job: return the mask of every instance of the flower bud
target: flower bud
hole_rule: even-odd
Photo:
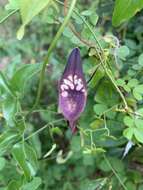
[[[86,103],[87,95],[87,88],[86,83],[83,72],[81,60],[80,56],[80,52],[78,48],[74,48],[69,56],[68,61],[65,68],[64,72],[60,80],[59,85],[59,107],[61,111],[64,116],[69,122],[69,124],[73,133],[75,133],[76,129],[76,122],[80,115],[83,111],[85,107]]]

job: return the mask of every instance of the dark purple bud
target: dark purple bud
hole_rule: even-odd
[[[76,122],[79,117],[81,113],[84,109],[86,104],[87,94],[87,88],[86,83],[83,72],[82,67],[81,59],[80,56],[80,52],[78,48],[74,48],[69,57],[63,74],[59,83],[59,107],[64,116],[69,122],[69,124],[73,133],[76,131]]]

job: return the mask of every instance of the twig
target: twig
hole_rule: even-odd
[[[0,20],[0,24],[1,24],[7,20],[7,19],[18,11],[18,9],[17,9],[15,10],[14,10],[7,15],[3,18]]]
[[[36,131],[24,139],[24,141],[28,140],[29,139],[35,135],[38,134],[45,129],[50,125],[57,123],[61,121],[64,121],[64,119],[59,119],[52,122],[49,122],[49,123],[45,125],[41,128]]]
[[[132,111],[123,109],[116,109],[117,112],[129,113],[136,116],[143,118],[143,115],[137,112]]]
[[[102,66],[104,69],[107,75],[116,89],[122,99],[126,110],[128,110],[128,106],[124,96],[117,85],[116,84],[114,80],[107,69],[105,65],[106,65],[106,60],[102,59],[102,58],[95,45],[95,48],[100,59],[100,61],[102,65]],[[98,40],[94,32],[90,26],[84,18],[80,16],[80,15],[76,10],[76,14],[81,18],[88,28],[92,34],[100,49],[103,54],[104,54],[104,52],[99,41]]]
[[[105,154],[103,154],[103,156],[107,164],[111,169],[114,174],[122,186],[124,190],[128,190],[126,186],[124,184],[120,177],[112,166],[108,159],[107,158]]]
[[[95,45],[95,44],[89,41],[82,38],[80,33],[77,32],[73,24],[71,23],[69,23],[69,27],[75,36],[84,44],[90,47],[94,47]],[[68,1],[66,0],[64,0],[64,15],[68,14],[67,13],[68,8],[67,10],[68,7]]]
[[[93,78],[97,71],[101,65],[102,64],[98,64],[96,68],[95,69],[95,70],[87,82],[86,81],[87,84],[90,83],[90,82]]]

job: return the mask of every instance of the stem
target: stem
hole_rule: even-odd
[[[3,18],[0,20],[0,24],[1,24],[7,20],[11,15],[15,14],[18,10],[17,8],[16,10],[14,10],[7,15]]]
[[[65,28],[68,23],[73,11],[77,0],[72,0],[72,2],[69,9],[68,13],[64,20],[64,21],[60,27],[56,35],[49,48],[43,64],[42,69],[40,75],[40,79],[38,89],[37,95],[34,106],[32,107],[35,108],[38,104],[40,99],[43,83],[44,77],[46,66],[48,63],[50,54],[51,54],[53,49],[55,48],[56,44]]]
[[[64,121],[64,119],[59,119],[52,122],[49,122],[49,123],[45,125],[41,128],[36,131],[24,139],[24,141],[28,140],[29,139],[35,135],[39,134],[39,133],[48,127],[50,127],[48,126],[59,122]]]
[[[89,79],[86,83],[89,84],[90,82],[93,78],[100,66],[100,64],[98,64],[93,73]]]
[[[102,66],[104,69],[107,75],[116,89],[123,101],[125,108],[125,110],[128,110],[128,106],[124,96],[116,84],[114,80],[114,77],[113,79],[109,72],[106,68],[104,64],[106,64],[106,63],[105,59],[104,62],[100,54],[96,48],[96,50],[98,55],[100,59],[100,61],[102,65]],[[104,54],[104,52],[101,45],[96,36],[94,32],[90,26],[84,18],[76,11],[76,13],[82,20],[88,28],[92,34],[100,49],[103,54]]]
[[[111,169],[114,174],[122,186],[124,190],[129,190],[127,188],[122,181],[120,177],[112,166],[111,164],[107,158],[105,154],[103,154],[103,156],[107,164]]]

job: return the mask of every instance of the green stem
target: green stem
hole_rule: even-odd
[[[7,15],[3,18],[0,20],[0,24],[1,24],[7,20],[11,15],[15,14],[18,10],[17,8],[16,10],[14,10]]]
[[[107,75],[116,89],[123,101],[125,108],[125,110],[128,110],[128,106],[124,96],[116,84],[114,78],[113,79],[109,72],[106,68],[106,61],[103,59],[102,58],[98,50],[96,49],[98,55],[100,59],[100,61],[102,65],[102,66],[104,69]],[[76,11],[75,11],[76,13],[82,20],[85,24],[92,34],[100,49],[103,54],[104,54],[104,52],[101,45],[96,36],[94,32],[90,26],[84,18],[85,17],[83,17]]]
[[[24,141],[25,141],[38,134],[42,131],[48,127],[50,126],[48,125],[50,125],[61,122],[62,121],[64,121],[64,119],[59,119],[52,122],[49,122],[49,123],[45,125],[41,128],[36,131],[24,139]]]
[[[120,177],[112,166],[111,164],[107,158],[105,154],[103,154],[103,156],[107,164],[111,169],[114,174],[122,186],[124,190],[129,190],[127,188],[122,181]]]
[[[69,10],[64,20],[64,21],[60,27],[56,35],[49,48],[43,64],[42,69],[40,75],[40,79],[38,89],[37,95],[35,103],[33,107],[35,108],[38,105],[40,98],[42,90],[43,83],[44,77],[46,66],[49,60],[50,54],[51,54],[53,49],[55,48],[56,44],[65,28],[68,23],[73,11],[77,0],[72,0],[72,2],[70,6]]]

